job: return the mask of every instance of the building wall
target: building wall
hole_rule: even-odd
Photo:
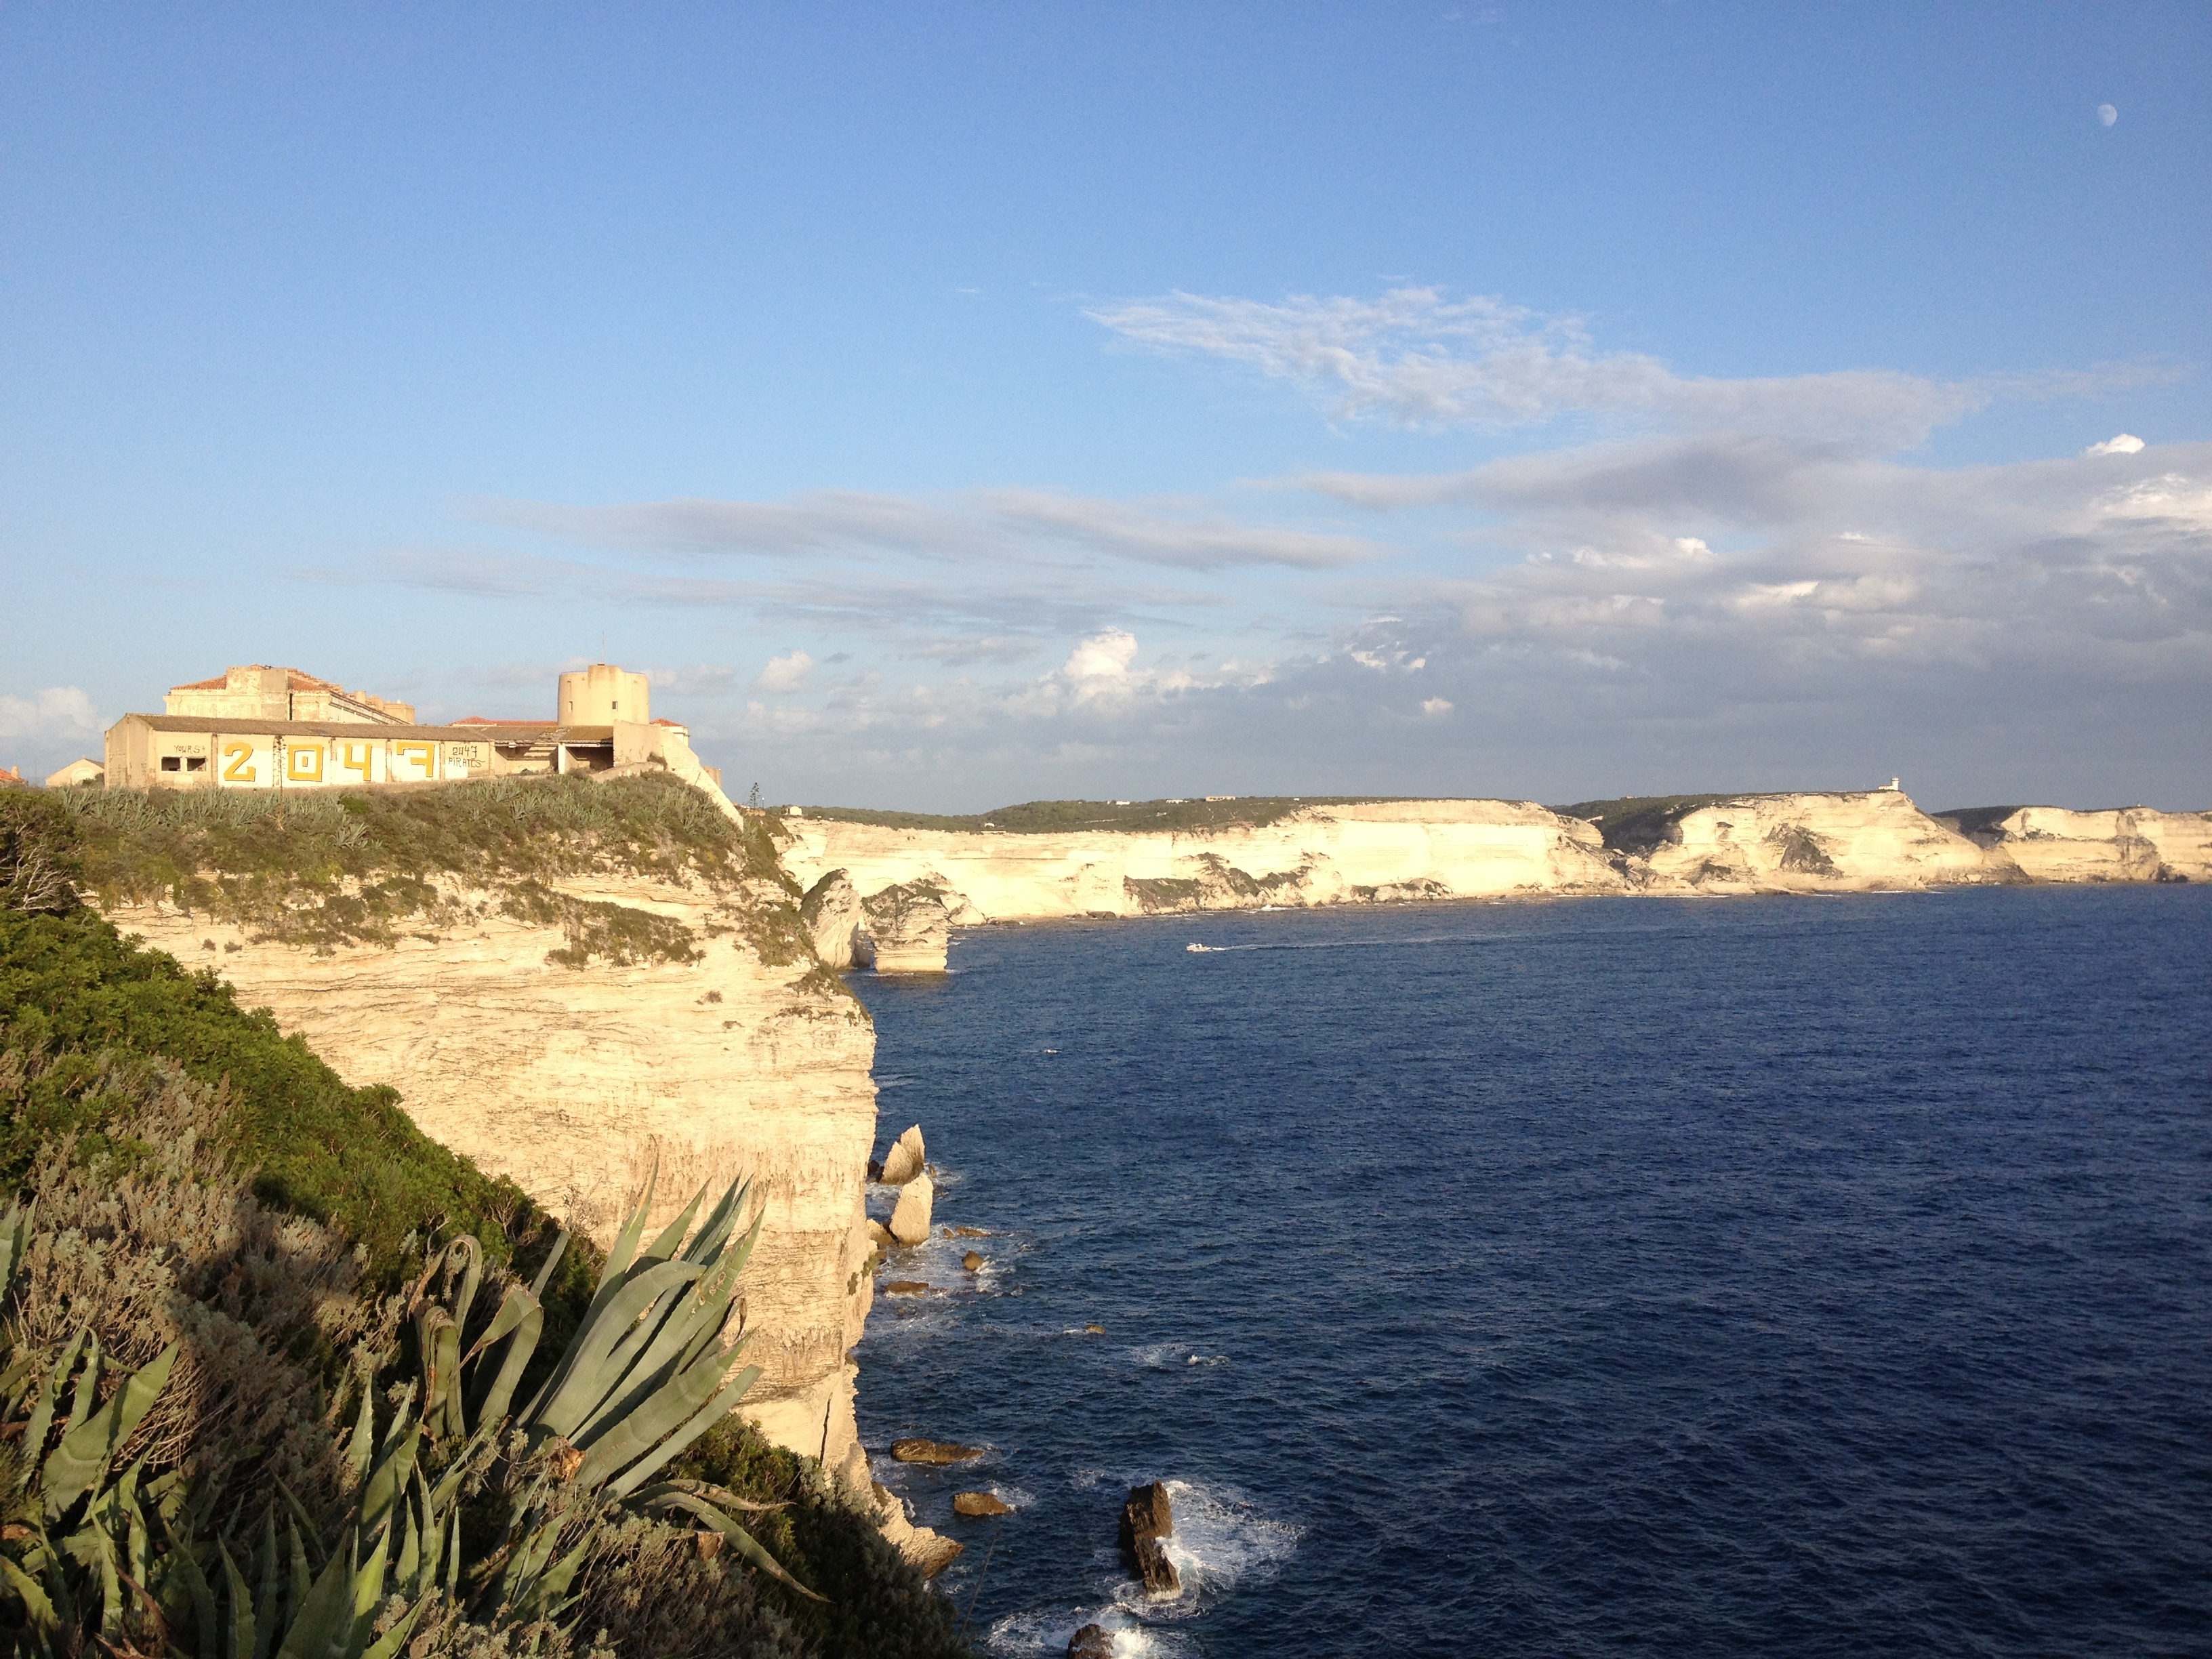
[[[650,721],[649,684],[646,674],[628,672],[611,664],[595,664],[585,670],[562,673],[558,681],[557,722],[564,726],[611,726],[621,723],[647,723]]]
[[[413,706],[346,690],[289,667],[261,665],[228,667],[222,685],[196,684],[174,687],[164,697],[165,712],[170,715],[238,720],[413,724],[416,714]]]
[[[362,736],[226,732],[215,721],[204,731],[175,732],[155,729],[137,717],[126,716],[107,733],[106,781],[121,787],[328,788],[369,784],[439,781],[496,775],[505,770],[491,743],[426,737],[380,737],[367,730]]]

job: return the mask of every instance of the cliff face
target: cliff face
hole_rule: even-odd
[[[1640,888],[1655,892],[1866,891],[2018,879],[2018,872],[1989,859],[1972,841],[1929,817],[1899,791],[1749,797],[1697,809],[1681,817],[1664,842],[1627,866]]]
[[[114,908],[110,919],[188,964],[210,964],[353,1083],[391,1083],[424,1132],[517,1183],[605,1243],[658,1161],[656,1227],[702,1185],[750,1175],[765,1222],[744,1282],[750,1358],[765,1372],[743,1407],[774,1441],[812,1456],[827,1447],[831,1467],[852,1461],[854,1368],[845,1356],[859,1339],[872,1292],[864,1208],[865,1166],[874,1140],[873,1030],[863,1009],[802,950],[790,966],[769,966],[748,939],[731,890],[615,878],[549,881],[562,896],[673,919],[691,927],[702,960],[570,968],[547,960],[574,939],[558,926],[517,918],[495,893],[447,889],[424,930],[392,945],[310,949],[252,940],[247,932],[158,904]]]
[[[1442,801],[1312,807],[1267,825],[1176,832],[1025,834],[897,830],[817,818],[788,821],[785,864],[804,883],[841,866],[864,896],[901,884],[931,884],[945,890],[955,922],[1335,903],[1409,898],[1629,890],[1626,878],[1608,861],[1596,829],[1527,803]]]
[[[2007,860],[2030,880],[2057,882],[2125,882],[2212,879],[2212,813],[2168,813],[2144,808],[2088,811],[2038,806],[2021,808],[1996,823],[1984,842],[1991,860]]]
[[[1607,848],[1596,825],[1528,803],[1453,800],[1313,806],[1267,825],[1183,831],[1026,833],[902,830],[815,817],[789,821],[786,864],[805,882],[841,868],[862,896],[919,883],[943,891],[955,922],[1164,913],[1439,898],[1617,893],[1674,894],[1896,890],[1961,884],[2046,881],[2212,879],[2212,814],[2022,808],[1972,837],[1929,817],[1899,791],[1746,796],[1683,812],[1652,847]]]

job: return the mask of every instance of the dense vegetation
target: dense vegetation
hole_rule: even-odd
[[[214,978],[131,945],[76,899],[74,884],[118,857],[67,795],[0,791],[0,1162],[32,1213],[1,1224],[0,1425],[0,1644],[25,1655],[174,1653],[197,1659],[265,1659],[278,1648],[336,1659],[617,1656],[957,1654],[948,1609],[811,1463],[771,1448],[726,1414],[693,1443],[628,1376],[598,1396],[625,1402],[569,1429],[530,1396],[580,1351],[611,1288],[694,1257],[711,1268],[735,1237],[714,1223],[608,1261],[580,1240],[568,1243],[527,1196],[418,1133],[388,1088],[353,1088]],[[568,1446],[635,1419],[639,1448],[603,1468]],[[665,1454],[649,1486],[617,1492],[611,1474]],[[202,832],[253,839],[269,827],[244,814]],[[677,1343],[709,1384],[721,1368],[708,1349]],[[672,1289],[648,1318],[674,1319],[692,1304]],[[751,856],[736,833],[721,843],[733,865]]]
[[[1367,796],[1310,796],[1300,798],[1260,797],[1215,799],[1162,799],[1127,803],[1082,800],[1032,801],[977,814],[945,816],[872,809],[806,805],[799,809],[804,816],[892,828],[963,832],[990,830],[1024,834],[1064,833],[1082,830],[1197,830],[1238,826],[1263,827],[1310,806],[1351,805],[1405,799]]]

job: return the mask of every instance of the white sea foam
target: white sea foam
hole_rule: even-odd
[[[1170,1659],[1194,1650],[1186,1638],[1176,1632],[1146,1629],[1123,1607],[1110,1606],[1060,1607],[1010,1614],[996,1621],[983,1636],[988,1652],[1010,1656],[1050,1656],[1050,1659],[1060,1659],[1075,1632],[1087,1625],[1098,1624],[1112,1632],[1115,1659]]]
[[[1205,1600],[1224,1594],[1242,1583],[1267,1577],[1295,1552],[1302,1528],[1264,1516],[1245,1494],[1227,1486],[1206,1486],[1170,1479],[1164,1482],[1173,1510],[1174,1528],[1165,1549],[1185,1583],[1186,1593]]]

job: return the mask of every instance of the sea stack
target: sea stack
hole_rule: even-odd
[[[898,1244],[910,1248],[926,1242],[930,1235],[934,1184],[925,1172],[915,1176],[902,1187],[888,1227],[892,1237]]]
[[[1131,1488],[1120,1520],[1119,1543],[1123,1561],[1151,1596],[1173,1596],[1181,1591],[1178,1572],[1165,1552],[1164,1540],[1173,1534],[1173,1519],[1170,1502],[1164,1483],[1158,1480]]]
[[[842,970],[854,965],[855,938],[864,920],[860,897],[844,869],[839,868],[825,872],[805,894],[800,907],[801,916],[817,956],[824,966]]]
[[[918,881],[889,886],[866,899],[862,904],[873,969],[877,973],[943,972],[946,967],[951,919],[942,892],[932,884]]]
[[[925,1166],[925,1148],[921,1128],[916,1124],[909,1127],[886,1152],[878,1178],[885,1185],[903,1186],[922,1173]]]

